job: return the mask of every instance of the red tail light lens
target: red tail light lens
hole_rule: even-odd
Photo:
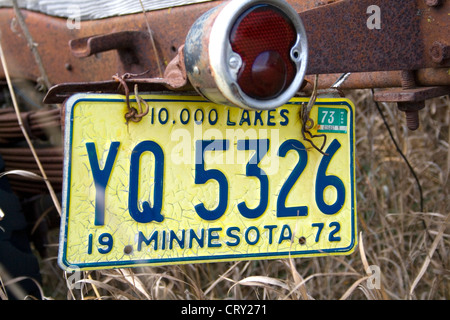
[[[233,51],[241,57],[242,65],[238,73],[237,82],[244,93],[253,98],[260,99],[271,99],[279,95],[287,87],[291,84],[295,76],[297,70],[295,65],[291,58],[291,50],[295,44],[297,39],[297,33],[294,25],[285,14],[273,6],[267,5],[260,5],[249,9],[240,16],[236,21],[230,32],[230,43]]]
[[[241,107],[247,109],[269,110],[281,106],[290,100],[301,86],[306,72],[308,52],[306,34],[301,20],[297,12],[284,0],[230,0],[205,13],[196,21],[187,35],[184,55],[187,75],[192,86],[202,95],[215,103]]]

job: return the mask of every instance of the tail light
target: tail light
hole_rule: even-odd
[[[207,12],[196,21],[187,35],[185,47],[185,62],[189,80],[196,90],[208,99],[216,103],[237,106],[247,109],[272,109],[282,105],[293,97],[303,82],[306,69],[308,55],[306,34],[299,15],[289,4],[282,0],[233,0],[225,3]]]

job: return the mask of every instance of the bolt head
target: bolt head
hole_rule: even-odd
[[[194,66],[193,71],[193,72],[197,77],[200,73],[200,71],[198,67],[196,66]]]
[[[228,63],[230,68],[236,70],[240,68],[242,64],[242,60],[240,56],[236,54],[233,54],[229,59]]]
[[[450,58],[450,46],[449,46],[438,41],[437,41],[435,42],[434,42],[430,50],[431,57],[434,62],[437,63],[441,63],[445,60],[449,58]]]

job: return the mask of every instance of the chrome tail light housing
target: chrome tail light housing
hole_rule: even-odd
[[[232,0],[224,3],[202,15],[192,26],[186,38],[184,53],[187,74],[190,82],[197,91],[206,98],[216,103],[249,109],[264,110],[273,109],[286,103],[296,94],[303,82],[306,70],[308,57],[307,39],[304,27],[298,14],[285,0]]]

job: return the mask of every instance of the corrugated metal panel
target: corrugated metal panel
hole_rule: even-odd
[[[78,18],[81,20],[92,20],[105,18],[114,16],[130,14],[142,12],[141,2],[138,0],[99,0],[95,1],[89,0],[18,0],[19,7],[29,10],[43,13],[54,16],[69,18]],[[149,11],[204,2],[213,1],[211,0],[141,0],[146,11]],[[0,7],[12,7],[11,0],[0,0]]]

